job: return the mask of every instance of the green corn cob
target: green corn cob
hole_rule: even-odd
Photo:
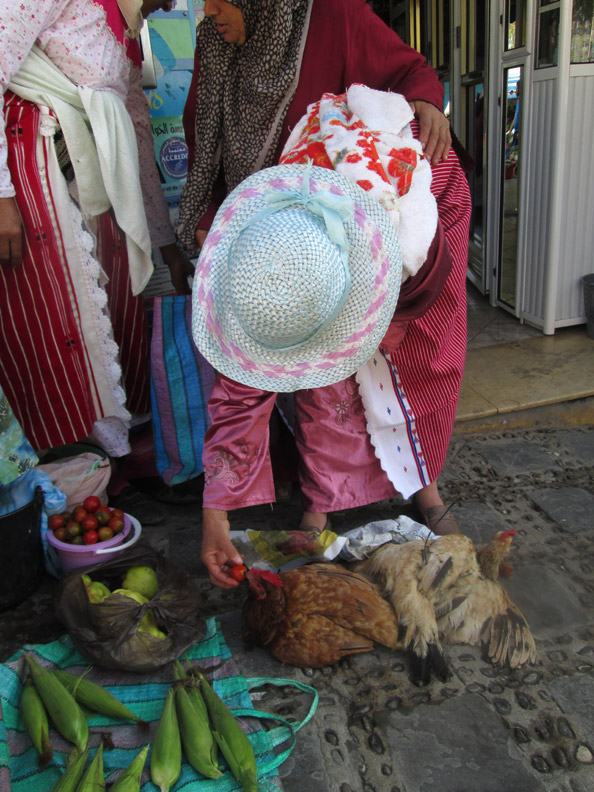
[[[162,713],[154,737],[150,761],[151,777],[154,784],[163,792],[167,792],[179,777],[181,770],[181,740],[175,705],[174,691],[172,687],[167,692]]]
[[[72,748],[67,766],[63,774],[56,782],[50,792],[75,792],[82,777],[89,752],[88,748],[81,752],[76,748]]]
[[[257,792],[257,764],[253,748],[247,736],[238,722],[224,703],[212,688],[204,676],[200,674],[200,686],[209,714],[213,735],[234,776],[244,787],[245,792]]]
[[[175,702],[183,749],[187,760],[192,767],[208,778],[219,778],[223,773],[217,768],[217,752],[216,743],[210,728],[206,708],[199,690],[195,688],[188,691],[182,684],[175,687]],[[197,697],[200,699],[204,712],[201,707],[195,704]]]
[[[38,754],[38,763],[42,768],[50,761],[53,755],[53,750],[49,740],[49,723],[47,713],[40,697],[32,681],[29,679],[24,686],[20,702],[19,709],[22,722]]]
[[[72,695],[49,670],[44,668],[31,655],[25,655],[32,679],[49,716],[59,732],[67,740],[74,743],[81,752],[85,749],[88,741],[88,727],[87,722],[78,704]]]
[[[109,792],[140,792],[140,781],[148,752],[150,746],[148,744],[142,748],[123,773],[110,788]]]
[[[95,755],[76,789],[76,792],[98,792],[105,790],[106,786],[104,777],[103,758],[103,742],[99,746]]]
[[[148,725],[113,695],[100,685],[80,676],[62,670],[54,669],[52,672],[72,695],[80,705],[94,712],[116,719],[130,720],[142,726]]]

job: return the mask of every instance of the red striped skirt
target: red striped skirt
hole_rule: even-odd
[[[113,415],[126,420],[131,412],[145,413],[150,411],[148,333],[142,298],[132,296],[125,244],[109,213],[98,219],[95,239],[84,227],[81,214],[68,194],[66,182],[59,169],[52,136],[40,135],[41,109],[9,92],[4,95],[9,166],[24,229],[23,262],[18,268],[0,267],[0,383],[24,432],[35,449],[44,449],[88,437],[96,420]]]

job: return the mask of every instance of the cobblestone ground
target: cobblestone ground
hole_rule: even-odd
[[[464,646],[446,648],[452,674],[447,682],[416,688],[408,679],[405,657],[382,648],[322,669],[298,669],[280,666],[265,650],[246,650],[241,641],[241,590],[228,593],[211,586],[199,561],[200,515],[198,506],[171,506],[165,526],[143,529],[143,536],[201,580],[203,612],[220,618],[225,637],[244,675],[282,677],[304,681],[316,687],[321,698],[314,718],[298,733],[296,748],[280,769],[284,792],[460,792],[588,792],[594,789],[594,426],[454,437],[441,482],[442,492],[463,529],[478,545],[489,540],[497,530],[515,528],[518,533],[510,557],[515,572],[505,585],[516,604],[523,610],[536,637],[539,664],[515,671],[497,669],[482,659],[479,648]],[[0,614],[0,659],[5,659],[24,644],[51,641],[64,631],[52,615],[53,580],[48,578],[33,596],[13,610]],[[298,496],[289,503],[243,510],[234,514],[233,529],[297,527],[300,515]],[[334,515],[333,527],[338,533],[368,522],[410,512],[408,504],[394,500]],[[308,701],[292,688],[264,688],[256,706],[292,719],[303,715]]]

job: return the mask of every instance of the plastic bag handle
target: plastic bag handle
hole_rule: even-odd
[[[258,766],[258,774],[264,774],[278,767],[288,758],[296,743],[296,734],[313,716],[316,710],[319,698],[319,694],[314,687],[298,681],[280,678],[259,677],[255,678],[245,678],[248,690],[268,684],[281,687],[292,686],[312,695],[312,701],[308,713],[301,722],[296,725],[289,722],[280,716],[252,709],[235,709],[231,710],[235,716],[255,717],[262,719],[270,719],[278,721],[289,730],[292,740],[290,745],[272,759],[264,762]]]
[[[141,532],[141,528],[140,524],[135,518],[128,514],[127,516],[131,523],[133,531],[132,537],[122,544],[107,548],[97,548],[95,551],[95,555],[112,553],[116,551],[119,552],[133,545],[139,539]]]

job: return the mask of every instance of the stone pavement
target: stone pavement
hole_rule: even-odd
[[[510,557],[515,573],[505,584],[517,605],[523,610],[536,637],[539,664],[515,671],[494,668],[482,659],[478,647],[456,646],[445,649],[452,669],[449,681],[418,688],[409,683],[404,656],[382,648],[318,670],[282,667],[264,650],[247,650],[241,641],[241,591],[225,592],[211,586],[199,561],[200,511],[197,506],[170,506],[166,525],[143,529],[143,536],[201,580],[203,613],[218,615],[229,647],[245,676],[289,677],[315,685],[321,698],[314,718],[298,733],[296,748],[280,769],[284,792],[583,792],[594,790],[594,425],[566,429],[533,429],[454,437],[440,485],[463,530],[478,544],[488,541],[497,530],[515,528],[517,533]],[[37,593],[13,610],[0,614],[0,660],[4,660],[25,643],[51,641],[64,632],[52,615],[53,580],[46,579]],[[233,529],[297,527],[301,513],[296,495],[289,504],[246,509],[233,514]],[[408,504],[394,500],[334,515],[333,526],[338,532],[409,510]],[[265,689],[255,706],[290,718],[302,716],[308,702],[291,688]]]

